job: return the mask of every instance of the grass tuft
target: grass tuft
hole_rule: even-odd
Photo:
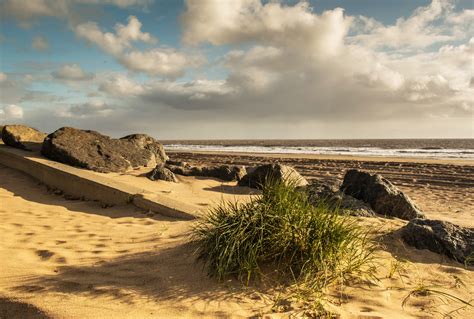
[[[321,199],[316,205],[310,203],[306,194],[295,189],[294,185],[267,178],[261,194],[252,198],[248,203],[225,202],[216,208],[211,209],[205,218],[196,225],[193,234],[194,239],[198,244],[198,258],[204,261],[210,275],[221,280],[228,276],[236,275],[247,284],[254,278],[260,277],[264,273],[262,269],[270,268],[275,270],[281,283],[290,282],[304,283],[305,287],[319,290],[336,280],[343,279],[368,272],[372,258],[373,246],[368,236],[368,232],[360,228],[353,219],[339,212],[338,208]]]

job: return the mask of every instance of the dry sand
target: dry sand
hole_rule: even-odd
[[[54,318],[208,318],[251,317],[283,310],[273,306],[282,298],[292,301],[293,309],[285,313],[273,313],[270,317],[283,318],[300,313],[298,303],[285,295],[269,292],[256,293],[252,288],[246,288],[234,280],[219,283],[207,276],[200,263],[195,262],[194,247],[188,243],[192,221],[182,221],[146,214],[132,206],[102,208],[98,203],[68,200],[48,192],[46,188],[21,173],[0,165],[0,318],[5,309],[16,309],[19,318],[47,316]],[[328,291],[327,308],[341,314],[343,318],[413,318],[442,317],[448,314],[452,317],[466,318],[474,316],[473,308],[463,307],[462,303],[438,295],[412,296],[402,308],[402,303],[409,292],[423,284],[469,301],[474,299],[474,270],[430,252],[406,247],[401,241],[397,230],[406,223],[402,220],[378,218],[361,218],[360,221],[376,231],[383,245],[377,252],[379,266],[374,274],[379,280],[372,283],[359,283],[343,288],[333,287]],[[223,199],[247,199],[248,189],[235,188],[235,183],[224,183],[211,179],[181,178],[182,183],[152,182],[143,177],[136,177],[144,172],[140,170],[127,174],[107,174],[107,176],[199,206],[204,210]],[[439,217],[472,227],[473,217],[471,188],[440,183],[421,188],[421,183],[410,186],[407,180],[395,178],[395,183],[412,196],[429,217]],[[462,172],[467,165],[426,164],[397,167],[413,179],[414,166],[418,165],[419,176],[431,171],[434,177]],[[330,162],[311,162],[325,168],[324,177],[335,171],[339,175],[349,164]],[[231,161],[229,157],[204,158],[180,155],[180,158],[198,162],[218,162]],[[252,163],[258,160],[233,156],[232,163],[245,162]],[[300,161],[297,166],[307,177],[311,167]],[[384,166],[387,173],[396,176],[396,164]],[[470,181],[461,175],[459,185]],[[381,169],[381,165],[371,165],[372,170]],[[356,164],[364,167],[364,160]]]

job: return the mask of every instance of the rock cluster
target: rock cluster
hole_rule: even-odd
[[[174,161],[167,161],[165,167],[175,174],[186,176],[194,176],[211,177],[220,179],[226,181],[238,181],[246,174],[246,170],[244,166],[223,165],[217,166],[193,166],[188,164],[184,162]]]
[[[419,249],[427,249],[433,252],[445,255],[453,259],[462,263],[474,263],[474,228],[461,227],[445,221],[421,219],[414,219],[401,229],[402,238],[406,243]]]
[[[300,187],[308,185],[308,181],[303,177],[293,168],[289,166],[284,165],[277,163],[268,164],[259,166],[249,173],[242,177],[238,184],[240,186],[244,186],[254,188],[261,189],[266,182],[268,178],[270,178],[276,181],[282,181],[293,185],[296,187]]]
[[[381,215],[397,217],[402,219],[409,220],[416,218],[424,218],[424,216],[408,196],[402,192],[389,181],[377,174],[373,175],[356,169],[347,171],[342,184],[340,188],[344,193],[369,204],[376,213]]]
[[[46,134],[39,131],[39,130],[23,125],[7,125],[2,128],[1,137],[4,143],[7,145],[17,148],[30,151],[33,150],[33,147],[43,142],[43,141],[46,136]]]
[[[44,140],[41,151],[44,156],[53,160],[67,164],[100,172],[122,172],[132,168],[143,166],[155,166],[158,162],[162,162],[165,155],[161,145],[151,137],[144,135],[139,135],[129,136],[122,139],[114,139],[94,131],[76,129],[69,127],[63,127],[48,135]]]

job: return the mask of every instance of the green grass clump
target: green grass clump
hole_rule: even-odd
[[[315,205],[310,204],[306,194],[283,182],[267,180],[261,195],[255,196],[249,203],[239,203],[227,202],[213,209],[209,213],[194,229],[194,238],[198,244],[198,258],[204,261],[207,266],[210,275],[222,279],[229,275],[236,275],[247,283],[253,278],[262,274],[262,269],[270,268],[276,270],[279,278],[306,284],[310,287],[319,289],[337,279],[343,279],[349,276],[366,271],[371,260],[373,248],[366,231],[362,230],[350,217],[340,214],[338,208],[335,208],[323,199]]]

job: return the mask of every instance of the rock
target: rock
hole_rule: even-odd
[[[178,182],[178,180],[174,173],[172,172],[168,169],[162,164],[158,164],[152,171],[147,174],[147,176],[151,181],[162,180],[172,182]]]
[[[313,205],[317,206],[321,200],[327,201],[332,207],[341,209],[343,213],[355,216],[371,217],[375,216],[375,213],[371,207],[362,201],[357,199],[338,190],[338,187],[334,184],[330,184],[319,181],[313,181],[310,184],[302,188],[307,194],[309,200]]]
[[[234,181],[239,180],[246,174],[246,170],[244,166],[221,165],[219,166],[192,166],[184,162],[174,161],[166,161],[166,167],[175,174],[187,176],[194,176],[211,177],[221,179],[227,181]]]
[[[33,128],[23,125],[7,125],[3,127],[1,137],[4,143],[7,145],[21,149],[30,151],[33,150],[34,146],[41,144],[46,136],[46,134],[39,131]]]
[[[169,159],[165,152],[163,145],[156,140],[150,136],[145,134],[133,134],[121,138],[120,140],[128,141],[134,144],[140,148],[149,150],[155,157],[156,163],[164,163]]]
[[[186,176],[192,176],[190,168],[190,166],[182,166],[172,165],[166,164],[165,167],[175,174]]]
[[[397,217],[402,219],[409,220],[416,218],[424,218],[424,216],[410,199],[409,197],[402,192],[390,182],[378,174],[374,175],[370,175],[369,173],[353,169],[348,171],[340,188],[344,193],[369,204],[376,213],[381,215]]]
[[[147,149],[137,146],[135,142],[132,142],[126,139],[114,139],[94,131],[82,130],[69,127],[63,127],[48,135],[45,139],[42,146],[41,153],[48,158],[67,164],[100,172],[122,172],[132,168],[143,166],[156,166],[155,155]]]
[[[296,187],[304,186],[308,185],[307,180],[303,177],[293,168],[289,166],[284,165],[277,163],[273,163],[256,167],[252,172],[247,174],[239,181],[238,185],[243,186],[255,188],[261,188],[265,183],[267,178],[271,177],[276,180],[283,181],[286,183],[294,183],[295,188]]]
[[[0,141],[2,138],[2,131],[4,127],[5,126],[0,125]]]
[[[222,166],[204,167],[201,168],[202,171],[201,176],[207,176],[216,178],[221,179],[227,181],[239,181],[242,177],[246,175],[246,170],[244,166],[221,165]]]
[[[417,219],[412,219],[408,224],[401,229],[401,234],[402,238],[408,245],[416,247],[418,249],[427,249],[433,252],[445,255],[459,262],[463,263],[468,262],[468,258],[474,258],[474,228],[463,227],[444,221],[439,220]],[[472,259],[469,261],[472,263]]]

